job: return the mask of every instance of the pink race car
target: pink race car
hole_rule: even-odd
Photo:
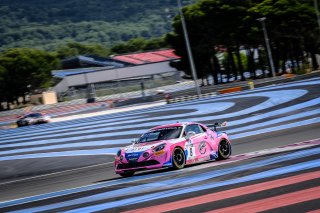
[[[132,145],[124,147],[118,151],[115,160],[115,172],[124,177],[128,177],[134,175],[135,171],[147,169],[154,169],[166,167],[171,167],[175,169],[181,169],[186,165],[216,159],[227,159],[231,154],[231,143],[226,133],[216,131],[216,126],[225,126],[226,123],[217,123],[213,125],[205,125],[198,123],[189,122],[187,123],[178,123],[154,127],[146,133],[141,136],[138,140],[134,141]],[[215,128],[211,129],[208,126],[212,126]]]

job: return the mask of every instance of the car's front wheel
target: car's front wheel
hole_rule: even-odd
[[[223,160],[229,158],[231,154],[231,146],[230,142],[226,140],[222,140],[219,144],[218,157],[219,160]]]
[[[173,162],[173,168],[176,169],[180,169],[184,168],[185,164],[185,154],[183,150],[179,147],[176,147],[173,152],[172,154]]]
[[[123,177],[129,177],[133,176],[135,172],[126,172],[124,173],[120,173],[119,175]]]

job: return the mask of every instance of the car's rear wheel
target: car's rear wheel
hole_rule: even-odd
[[[223,141],[220,141],[219,145],[218,154],[218,158],[219,160],[223,160],[229,158],[231,154],[231,146],[230,142],[226,140],[221,140]]]
[[[179,147],[176,147],[173,152],[172,154],[173,160],[173,168],[176,169],[180,169],[184,168],[185,164],[185,154],[183,150]]]
[[[119,175],[123,177],[129,177],[133,176],[135,172],[126,172],[124,173],[120,173]]]

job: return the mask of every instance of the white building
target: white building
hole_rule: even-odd
[[[105,63],[103,60],[96,61],[92,58],[88,57],[77,57],[77,60],[80,60],[80,64],[84,62],[90,65],[104,65],[101,67],[92,67],[51,71],[55,77],[63,79],[52,89],[58,93],[64,92],[71,88],[83,87],[89,84],[95,84],[119,81],[133,80],[134,79],[153,78],[159,76],[166,76],[170,75],[175,76],[180,76],[178,71],[174,68],[170,66],[170,61],[179,59],[180,58],[173,53],[173,50],[162,50],[150,52],[139,53],[116,56],[106,59]]]

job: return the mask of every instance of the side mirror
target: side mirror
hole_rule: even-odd
[[[136,138],[135,138],[131,140],[132,144],[137,144],[139,140]]]
[[[193,136],[197,134],[193,131],[189,131],[189,133],[188,131],[185,137],[187,139],[189,139]]]
[[[225,121],[223,122],[222,122],[220,126],[222,127],[226,127],[227,126],[227,122]]]

